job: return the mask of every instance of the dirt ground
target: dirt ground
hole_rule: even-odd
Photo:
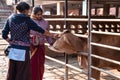
[[[61,65],[55,62],[49,61],[51,60],[46,59],[46,62],[45,67],[46,65],[45,71],[44,80],[66,80],[64,79],[65,75],[64,77],[65,72],[64,74],[65,70],[64,66]],[[68,70],[68,80],[88,80],[88,79],[87,75],[82,72],[77,71],[70,68]],[[116,79],[116,78],[101,72],[101,79],[99,80],[118,80],[120,79]],[[79,67],[79,66],[77,62],[77,58],[75,56],[71,57],[70,55],[69,60],[69,64],[70,64],[77,67],[78,69]],[[119,76],[120,74],[120,72],[116,71],[118,70],[110,69],[104,69],[107,70]],[[64,61],[64,57],[54,57],[62,61]]]
[[[45,66],[45,71],[43,80],[66,80],[64,79],[65,75],[65,66],[61,64],[59,64],[48,59],[46,59]],[[0,52],[0,75],[0,80],[5,80],[6,74],[7,74],[8,64],[8,58],[2,55],[1,54],[3,54],[3,52]],[[68,80],[87,80],[87,76],[82,72],[77,71],[70,68],[68,70]],[[74,55],[70,55],[69,57],[68,55],[69,61],[67,62],[73,66],[76,66],[78,69],[79,67],[77,60],[77,57]],[[48,55],[55,58],[56,59],[60,60],[64,62],[65,61],[64,56],[64,54],[58,54],[51,52],[51,54],[46,54]],[[111,76],[104,73],[101,73],[101,80],[120,80],[118,79],[117,79],[113,77],[111,77]],[[120,72],[119,72],[116,70],[109,69],[109,71],[113,72],[119,76],[120,74]]]

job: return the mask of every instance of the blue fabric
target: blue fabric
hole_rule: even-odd
[[[9,53],[8,58],[16,61],[25,61],[25,56],[26,50],[21,49],[11,48]]]

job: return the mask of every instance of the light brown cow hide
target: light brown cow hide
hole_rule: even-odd
[[[81,44],[82,46],[81,41],[81,39],[78,39],[80,38],[74,35],[68,31],[67,31],[62,34],[61,35],[59,39],[57,39],[53,45],[54,48],[60,51],[64,52],[68,54],[76,53],[78,50],[79,52],[82,47]]]

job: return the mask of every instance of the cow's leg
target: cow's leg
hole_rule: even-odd
[[[87,57],[82,55],[78,55],[78,60],[79,64],[81,67],[82,68],[86,70],[88,70],[88,61]]]
[[[88,68],[88,60],[86,56],[81,56],[81,67],[82,65],[84,69],[87,70]]]
[[[78,59],[78,63],[80,67],[80,68],[84,68],[81,66],[81,55],[78,55],[77,57]]]
[[[93,78],[97,79],[95,80],[100,80],[100,71],[93,69],[92,69],[91,73]],[[100,60],[93,58],[92,61],[92,66],[99,67],[99,64]]]
[[[100,80],[100,71],[93,69],[92,68],[91,74],[92,72],[92,77],[96,79],[96,80]]]

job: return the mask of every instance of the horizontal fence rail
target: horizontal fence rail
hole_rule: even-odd
[[[94,67],[96,66],[91,66],[91,68],[92,68],[105,73],[110,75],[118,79],[120,79],[120,76],[113,73],[107,70],[105,70],[100,68]]]
[[[53,18],[51,19],[47,18],[44,20],[51,21],[76,21],[74,22],[79,21],[86,21],[87,23],[88,19],[84,18],[83,19],[73,18]]]
[[[120,51],[120,47],[111,46],[102,44],[91,42],[91,45],[102,47],[111,49],[118,50]]]
[[[96,55],[92,54],[91,57],[93,57],[106,61],[111,62],[117,64],[119,64],[120,66],[120,61],[118,61],[107,58]]]
[[[120,19],[91,19],[92,22],[95,22],[93,21],[98,22],[120,22]]]
[[[103,32],[95,31],[91,31],[91,33],[104,35],[109,35],[120,36],[120,34],[119,33],[107,32]]]

